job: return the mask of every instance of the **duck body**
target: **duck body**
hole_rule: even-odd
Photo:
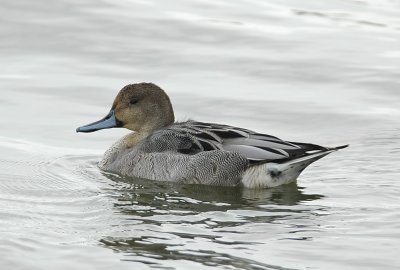
[[[273,136],[258,133],[250,130],[226,125],[193,121],[179,122],[174,122],[173,112],[168,98],[163,90],[153,84],[141,84],[129,85],[122,89],[118,95],[109,114],[101,120],[77,129],[78,132],[91,132],[100,129],[115,127],[127,127],[134,131],[120,139],[107,150],[99,164],[101,169],[127,176],[143,178],[151,180],[170,181],[189,184],[199,184],[223,186],[242,186],[250,188],[264,188],[277,186],[295,181],[302,171],[313,162],[339,149],[347,147],[347,145],[331,148],[323,147],[315,144],[288,142]],[[143,122],[139,127],[134,126],[133,122]],[[136,121],[133,117],[138,115],[141,117]],[[154,98],[154,92],[160,99]],[[142,117],[149,118],[143,121]]]
[[[293,182],[306,166],[320,158],[336,150],[310,144],[298,144],[284,141],[272,136],[230,126],[203,122],[188,121],[186,122],[176,123],[156,131],[133,146],[129,148],[129,141],[135,138],[135,133],[129,134],[114,144],[105,154],[99,165],[101,169],[129,176],[155,180],[170,181],[189,184],[200,184],[224,186],[244,186],[250,188],[261,188],[272,187]]]

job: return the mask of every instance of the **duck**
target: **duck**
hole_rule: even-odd
[[[181,122],[175,121],[174,111],[170,99],[164,90],[155,84],[142,82],[126,85],[118,93],[107,115],[100,120],[77,128],[77,132],[88,133],[104,129],[115,128],[125,128],[132,131],[114,143],[105,153],[97,166],[102,170],[128,177],[141,178],[151,180],[168,181],[186,184],[196,184],[220,186],[240,186],[246,188],[270,188],[295,182],[302,171],[312,163],[331,153],[349,146],[325,147],[314,144],[285,141],[277,137],[234,126],[190,120]]]

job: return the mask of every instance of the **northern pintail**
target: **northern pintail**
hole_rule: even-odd
[[[78,128],[76,132],[91,132],[108,128],[123,127],[133,131],[116,142],[107,150],[99,164],[101,169],[123,175],[148,179],[170,181],[182,183],[227,186],[242,186],[250,188],[260,188],[273,187],[293,182],[306,167],[315,161],[337,150],[349,146],[345,145],[331,148],[313,144],[284,141],[276,137],[233,126],[195,121],[175,122],[173,109],[168,95],[159,87],[152,83],[138,83],[128,85],[122,88],[116,97],[109,113],[101,120]]]

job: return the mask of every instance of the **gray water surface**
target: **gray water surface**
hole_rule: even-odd
[[[1,0],[0,8],[0,269],[354,269],[396,269],[400,267],[400,103],[400,3],[391,0],[329,1],[260,0],[218,1],[65,0],[55,1]],[[312,165],[300,176],[298,183],[264,190],[184,185],[125,178],[100,171],[96,165],[105,150],[127,131],[121,129],[100,131],[92,134],[75,134],[75,127],[100,119],[107,113],[118,90],[126,84],[150,80],[165,89],[173,102],[177,120],[194,119],[235,125],[291,140],[330,145],[351,144],[350,148],[334,153]]]

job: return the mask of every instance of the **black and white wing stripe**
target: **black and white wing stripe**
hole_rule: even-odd
[[[267,162],[282,162],[307,155],[311,152],[319,151],[328,149],[317,145],[291,142],[284,141],[276,137],[269,135],[257,133],[250,130],[225,125],[190,121],[185,122],[176,123],[166,128],[154,133],[149,139],[152,143],[146,142],[147,151],[176,151],[185,154],[195,154],[203,151],[222,150],[236,152],[245,157],[251,164],[255,164]]]
[[[254,132],[250,130],[225,125],[197,122],[188,122],[188,124],[203,131],[208,134],[212,133],[219,137],[218,141],[212,142],[214,149],[224,149],[222,150],[237,152],[246,157],[252,164],[272,161],[275,162],[282,162],[299,157],[307,155],[309,151],[315,151],[326,150],[328,149],[317,145],[310,144],[296,143],[284,141],[274,136]],[[207,139],[203,137],[202,139]]]

